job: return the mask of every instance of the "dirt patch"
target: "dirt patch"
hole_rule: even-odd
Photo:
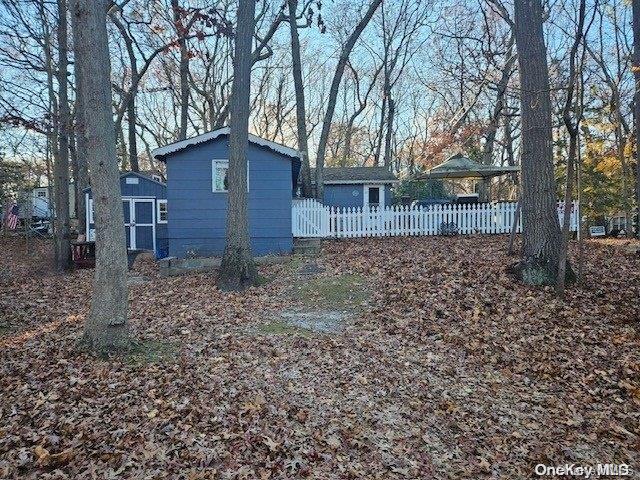
[[[288,325],[319,333],[330,334],[336,334],[344,331],[346,323],[351,316],[347,312],[326,310],[318,310],[316,311],[292,311],[284,312],[280,315]]]
[[[257,333],[271,335],[295,335],[297,334],[306,335],[309,333],[281,319],[277,319],[259,326],[255,330]]]
[[[295,300],[313,309],[345,310],[365,306],[371,296],[369,284],[363,276],[358,274],[328,274],[303,280],[294,287],[292,294]]]

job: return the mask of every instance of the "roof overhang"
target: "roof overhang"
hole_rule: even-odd
[[[230,134],[230,127],[227,126],[222,128],[164,146],[155,149],[151,152],[153,157],[163,162],[166,156],[192,146],[201,144],[215,139]],[[250,143],[270,149],[283,155],[298,159],[300,158],[300,154],[297,150],[262,138],[252,134],[248,134],[248,140]]]
[[[511,173],[516,173],[520,170],[518,166],[504,166],[502,167],[486,166],[486,168],[482,168],[466,170],[438,170],[437,167],[426,171],[414,177],[419,180],[436,179],[481,179],[504,175]]]
[[[130,171],[128,172],[124,172],[120,174],[119,178],[121,179],[127,176],[131,175],[136,176],[143,179],[160,185],[164,187],[167,187],[166,183],[158,181],[152,178],[142,174],[138,172]],[[93,187],[89,186],[83,189],[82,192],[86,192],[92,189],[92,188]]]

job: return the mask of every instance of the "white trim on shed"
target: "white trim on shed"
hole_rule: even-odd
[[[184,140],[176,142],[172,144],[157,148],[152,151],[152,156],[158,158],[184,149],[190,146],[196,145],[218,138],[218,137],[230,134],[230,127],[225,127],[209,132]],[[278,153],[295,158],[300,158],[300,154],[297,150],[262,138],[252,134],[248,134],[248,142],[268,148]]]

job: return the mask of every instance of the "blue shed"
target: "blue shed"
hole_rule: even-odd
[[[343,207],[357,207],[390,206],[392,202],[391,186],[397,182],[397,178],[393,175],[387,167],[375,167],[328,167],[323,169],[323,180],[324,186],[323,203],[328,206]]]
[[[167,227],[167,187],[158,175],[149,175],[136,172],[126,172],[121,174],[120,181],[126,236],[127,248],[131,250],[148,250],[154,252],[159,259],[168,255]],[[86,210],[86,238],[92,240],[95,236],[95,229],[92,191],[89,187],[84,190]]]
[[[194,256],[222,256],[225,247],[228,200],[226,179],[229,155],[229,128],[226,127],[156,149],[152,153],[156,159],[165,162],[168,182],[167,197],[170,210],[168,229],[169,255],[179,258]],[[298,151],[253,135],[249,135],[247,162],[248,170],[248,202],[249,230],[253,255],[259,255],[290,253],[293,247],[292,226],[292,200],[301,164]]]

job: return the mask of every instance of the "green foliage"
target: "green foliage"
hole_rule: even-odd
[[[429,180],[402,180],[393,190],[394,198],[398,201],[404,197],[408,197],[411,201],[415,200],[430,199],[436,199],[449,198],[451,195],[442,180],[436,179],[431,179]]]

